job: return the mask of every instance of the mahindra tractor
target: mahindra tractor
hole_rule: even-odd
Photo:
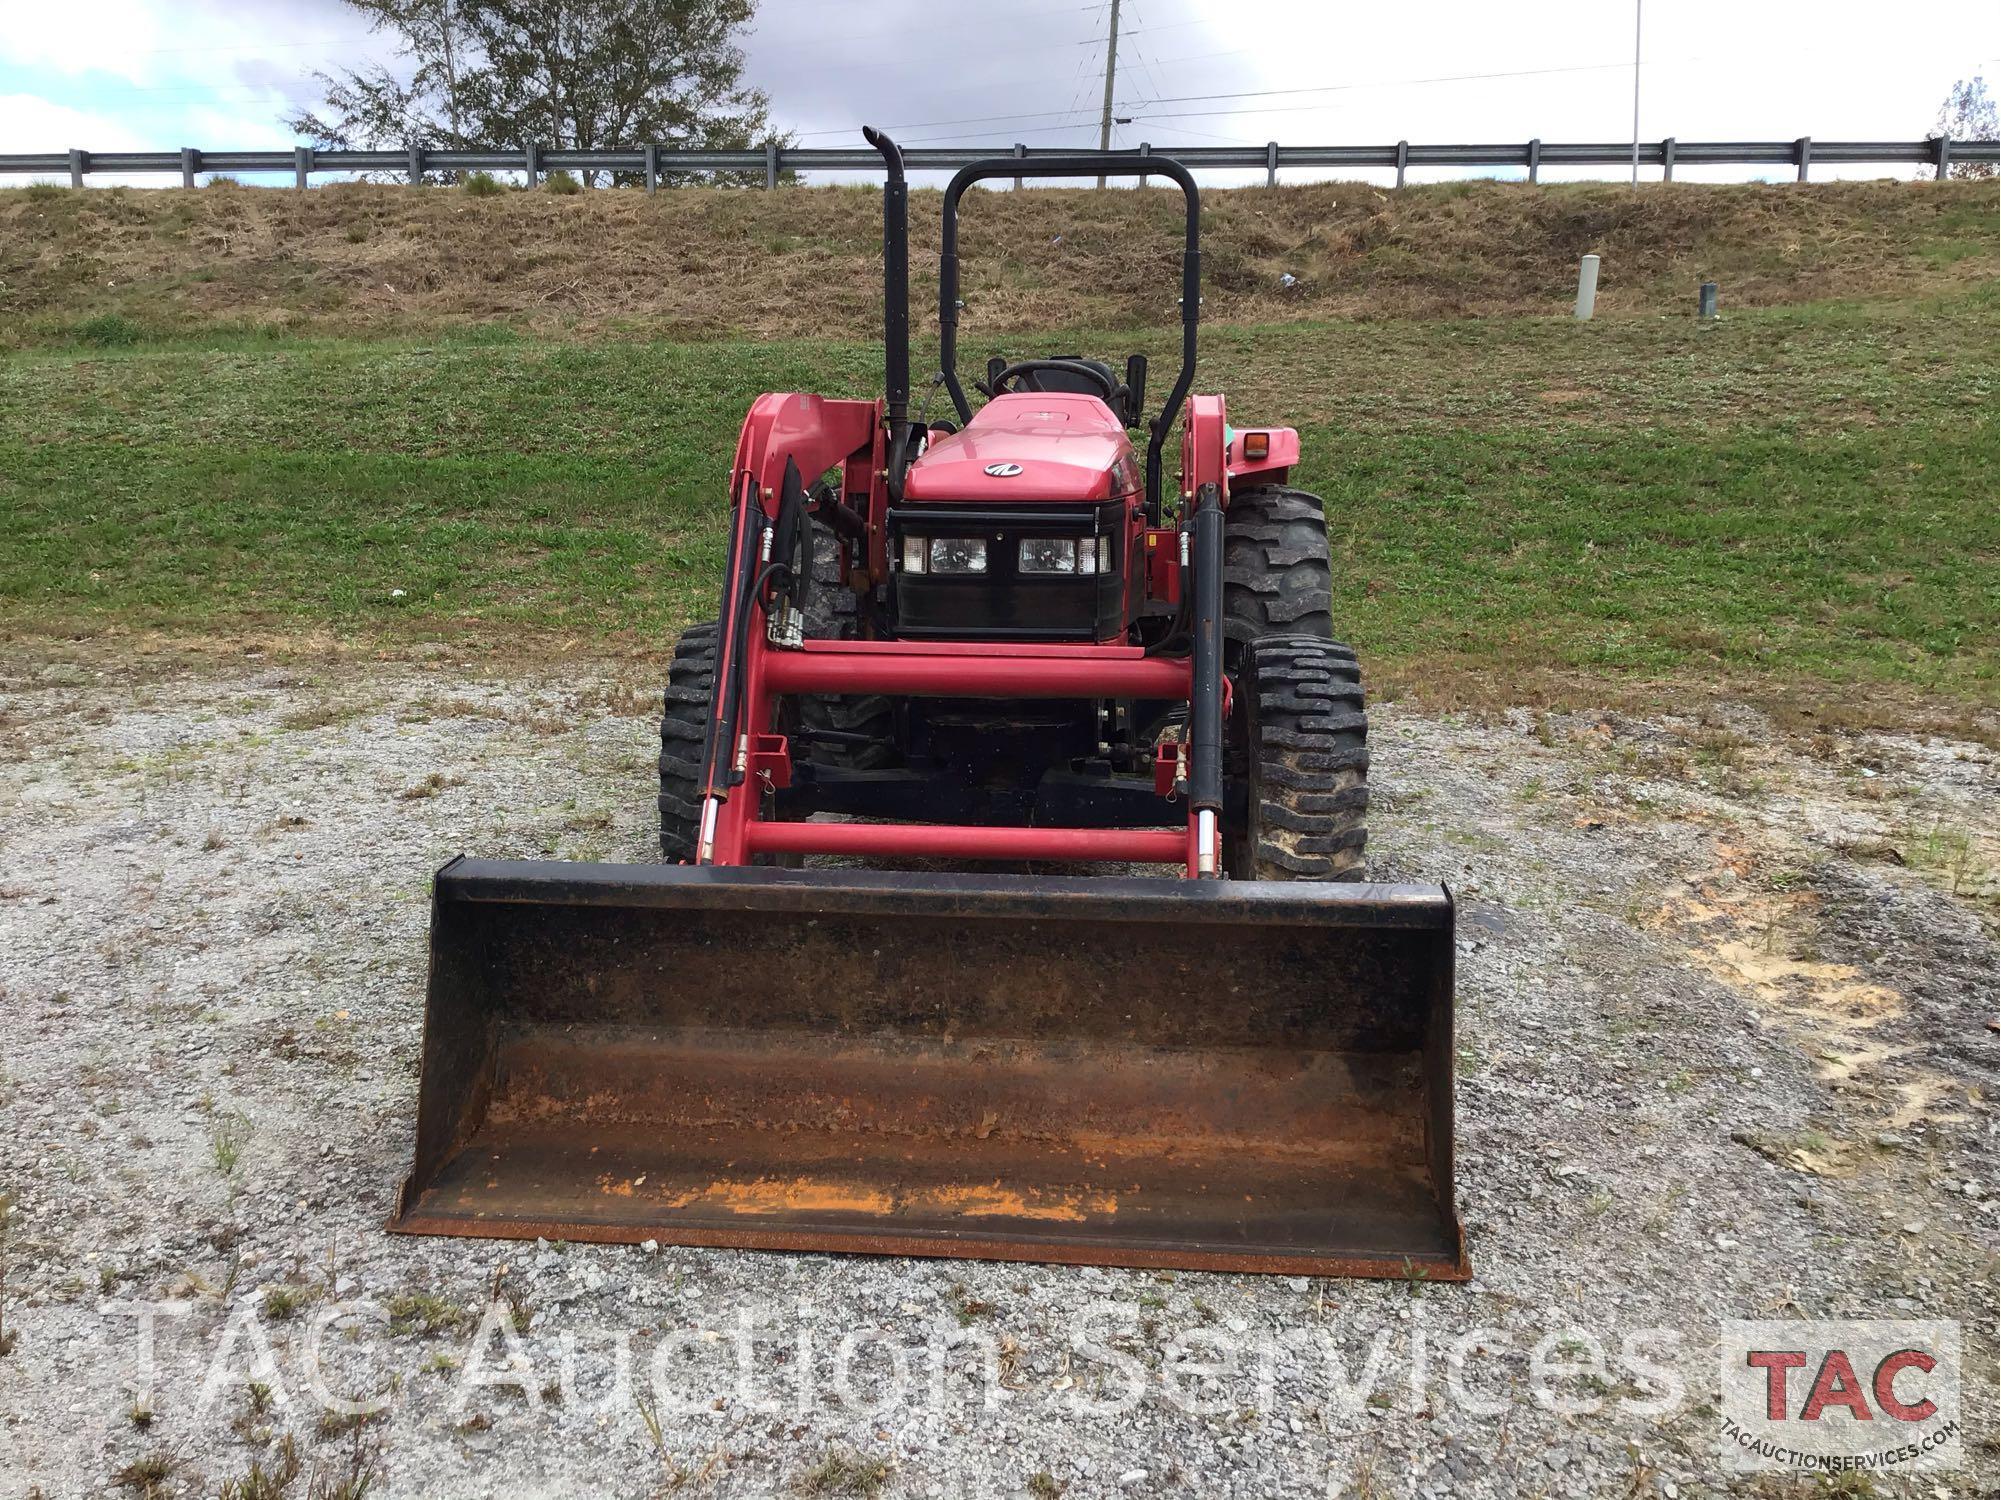
[[[977,182],[1025,173],[1012,156],[964,166],[943,192],[937,375],[952,411],[936,421],[911,416],[907,182],[900,148],[869,129],[884,166],[885,387],[880,399],[773,392],[751,403],[728,473],[729,538],[715,620],[685,630],[669,662],[661,728],[658,865],[457,859],[437,874],[415,1165],[392,1228],[413,1232],[1450,1279],[1468,1274],[1452,1184],[1452,902],[1442,886],[1365,882],[1368,747],[1356,654],[1337,640],[1323,504],[1293,484],[1301,442],[1290,426],[1233,418],[1222,395],[1195,393],[1200,305],[1200,200],[1190,172],[1162,155],[1040,155],[1025,167],[1035,177],[1128,175],[1173,183],[1184,201],[1178,365],[1155,408],[1145,356],[996,351],[968,393],[959,374],[960,208]]]

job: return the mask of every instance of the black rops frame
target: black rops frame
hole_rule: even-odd
[[[1132,153],[1123,155],[1038,157],[1033,159],[989,158],[969,164],[954,175],[944,194],[940,278],[940,360],[942,377],[962,421],[970,420],[971,410],[955,369],[959,297],[957,222],[959,201],[967,187],[979,180],[996,177],[1165,176],[1182,189],[1186,206],[1181,300],[1183,341],[1181,367],[1162,411],[1150,424],[1146,464],[1146,485],[1149,514],[1158,517],[1161,504],[1161,453],[1195,375],[1200,298],[1199,193],[1190,171],[1170,158]]]
[[[1186,205],[1181,305],[1183,338],[1181,368],[1161,413],[1149,424],[1145,485],[1150,516],[1161,514],[1161,454],[1195,375],[1200,297],[1199,193],[1190,171],[1171,158],[1149,154],[1125,154],[982,159],[956,172],[944,194],[940,290],[940,374],[962,423],[973,415],[956,370],[959,279],[957,245],[958,206],[965,189],[978,180],[999,177],[1164,176],[1182,189]],[[864,137],[883,156],[887,175],[884,202],[885,324],[885,386],[890,448],[887,467],[892,500],[900,499],[904,462],[910,439],[907,191],[900,148],[882,132],[865,126]]]
[[[986,158],[956,172],[944,194],[940,275],[940,375],[963,422],[973,415],[956,370],[958,307],[957,215],[960,198],[973,182],[998,177],[1165,176],[1182,188],[1186,207],[1181,303],[1183,339],[1181,367],[1163,408],[1150,424],[1145,477],[1148,514],[1157,525],[1161,514],[1161,455],[1195,375],[1200,299],[1199,194],[1190,171],[1170,158],[1132,153],[1116,155]],[[1203,485],[1188,521],[1194,574],[1190,716],[1190,802],[1196,809],[1220,814],[1223,807],[1221,590],[1223,519],[1219,486]],[[908,418],[909,358],[907,193],[900,148],[872,126],[863,136],[884,158],[887,177],[884,204],[885,317],[885,419],[888,432],[887,483],[892,505],[901,503],[903,475],[914,427]]]

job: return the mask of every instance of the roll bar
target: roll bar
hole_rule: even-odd
[[[1161,451],[1194,378],[1200,298],[1199,197],[1194,179],[1185,167],[1170,158],[1152,154],[1120,153],[1026,158],[986,158],[956,172],[944,194],[940,292],[940,365],[944,382],[962,422],[971,420],[971,410],[955,369],[958,304],[957,210],[962,193],[974,182],[993,177],[1165,176],[1180,186],[1187,204],[1181,299],[1183,340],[1181,368],[1161,413],[1150,423],[1146,471],[1147,500],[1151,513],[1159,515]]]

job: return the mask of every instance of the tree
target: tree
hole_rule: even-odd
[[[1997,104],[1989,93],[1983,77],[1977,75],[1970,80],[1961,80],[1955,84],[1939,110],[1932,132],[1934,138],[1994,140],[2001,131],[2001,117],[1997,117]],[[1951,176],[1957,178],[1990,178],[1996,175],[1996,165],[1990,162],[1952,161],[1948,169]]]
[[[650,144],[741,150],[770,138],[767,97],[743,82],[744,56],[737,39],[754,12],[754,0],[349,0],[375,30],[394,35],[401,70],[382,65],[315,76],[326,91],[324,107],[287,116],[286,126],[321,146],[384,149],[412,143],[460,149],[522,146],[531,141],[552,149],[607,149]]]

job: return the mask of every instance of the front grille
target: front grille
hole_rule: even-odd
[[[1124,630],[1124,582],[1120,540],[1126,502],[1122,499],[1093,506],[1042,506],[1012,510],[958,506],[898,506],[890,511],[890,555],[897,565],[892,577],[890,602],[899,638],[1087,642],[1118,638]],[[1022,574],[1018,569],[1020,541],[1029,537],[1097,537],[1100,549],[1111,548],[1112,571],[1093,574]],[[980,574],[939,576],[902,572],[900,562],[905,538],[978,537],[987,542],[987,570]]]

